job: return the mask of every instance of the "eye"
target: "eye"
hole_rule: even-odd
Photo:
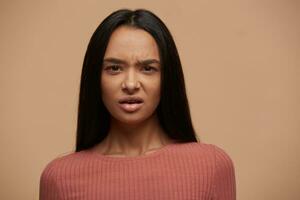
[[[144,71],[149,72],[156,71],[158,70],[154,67],[150,66],[145,66],[143,67]]]
[[[110,71],[114,73],[114,72],[118,72],[118,69],[120,69],[120,66],[116,65],[112,65],[107,67],[106,66],[105,70]]]

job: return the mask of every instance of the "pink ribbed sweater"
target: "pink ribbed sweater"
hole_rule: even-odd
[[[191,142],[179,144],[169,144],[149,154],[133,157],[115,157],[102,154],[89,150],[85,150],[78,152],[73,152],[56,158],[47,164],[42,173],[40,179],[40,200],[236,200],[236,194],[235,174],[233,162],[227,153],[223,149],[212,144]]]

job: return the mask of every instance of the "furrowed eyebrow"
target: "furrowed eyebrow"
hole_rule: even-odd
[[[107,63],[122,64],[127,64],[127,62],[123,60],[116,58],[108,57],[110,58],[105,58],[103,61],[103,63]],[[160,60],[159,62],[157,59],[145,59],[147,60],[136,61],[138,62],[134,65],[146,65],[154,63],[160,64]]]

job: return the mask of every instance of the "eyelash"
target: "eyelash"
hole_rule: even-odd
[[[156,71],[158,70],[154,67],[149,66],[145,66],[142,68],[146,68],[146,67],[152,70],[148,71],[146,72]],[[111,65],[113,66],[109,66],[104,69],[108,71],[114,67],[116,67],[120,68],[120,66],[116,65]],[[117,71],[112,71],[115,72]]]

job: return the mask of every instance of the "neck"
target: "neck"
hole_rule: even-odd
[[[111,123],[110,130],[107,137],[99,144],[97,148],[101,153],[109,155],[113,154],[132,155],[141,155],[150,150],[160,148],[170,143],[174,143],[174,141],[169,138],[160,126],[157,116],[153,114],[153,116],[146,120],[140,123],[134,124],[126,124],[116,120],[112,118]]]

